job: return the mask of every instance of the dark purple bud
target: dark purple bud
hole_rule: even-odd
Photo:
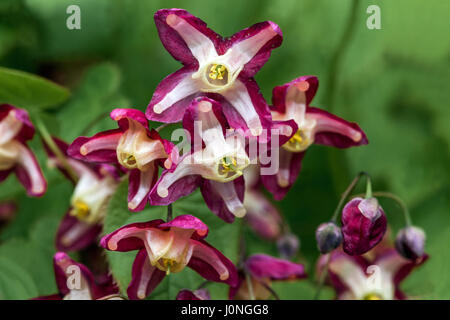
[[[413,226],[409,226],[399,230],[395,242],[395,247],[399,254],[406,258],[414,261],[420,258],[424,255],[424,251],[426,236],[424,231],[420,228]]]
[[[350,255],[362,255],[377,245],[382,239],[386,231],[387,226],[387,222],[385,214],[378,202],[377,198],[369,198],[365,199],[358,197],[348,202],[345,206],[343,210],[341,219],[342,223],[343,245],[343,250]]]
[[[328,253],[337,248],[342,242],[342,233],[340,228],[336,224],[332,222],[323,223],[317,228],[316,233],[316,239],[318,248],[321,253],[324,254]]]
[[[280,256],[284,259],[288,259],[288,260],[294,257],[298,252],[300,244],[298,237],[293,234],[288,233],[284,235],[277,240],[277,246]]]

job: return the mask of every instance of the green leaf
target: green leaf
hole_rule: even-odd
[[[237,220],[232,224],[228,224],[224,222],[212,213],[207,207],[199,191],[197,191],[192,194],[173,203],[173,211],[174,217],[183,214],[190,214],[196,216],[209,226],[210,232],[206,240],[220,251],[232,261],[236,263],[238,258],[239,232],[241,224],[241,220]],[[104,224],[104,234],[109,233],[124,225],[136,222],[143,222],[160,218],[165,220],[167,207],[163,206],[158,206],[148,207],[140,213],[132,213],[128,211],[127,204],[127,191],[128,185],[125,180],[119,187],[109,204],[107,213]],[[193,271],[185,268],[181,273],[168,275],[151,295],[150,299],[174,299],[179,290],[185,288],[194,290],[205,280]],[[131,267],[137,252],[115,252],[107,251],[107,255],[110,265],[112,273],[119,286],[122,293],[126,295],[126,290],[128,285],[131,280]],[[226,285],[219,285],[218,295],[222,297],[227,293],[228,289]]]
[[[120,108],[129,107],[129,102],[120,92],[121,74],[119,69],[115,64],[109,63],[101,63],[88,69],[85,75],[76,89],[72,97],[60,110],[58,117],[59,121],[63,124],[64,130],[60,133],[60,137],[69,142],[73,141],[77,136],[94,134],[98,132],[116,127],[115,122],[110,119],[109,114],[113,108]],[[70,126],[64,125],[70,120]]]
[[[59,104],[65,101],[69,96],[69,91],[65,88],[38,76],[24,72],[0,67],[0,103],[8,103],[21,108],[30,109],[41,109],[51,107]]]
[[[36,286],[32,278],[27,271],[18,264],[6,257],[2,256],[2,259],[0,259],[0,300],[7,300],[28,299],[32,298],[37,297],[38,293]]]

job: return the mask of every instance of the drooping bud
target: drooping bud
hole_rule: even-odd
[[[316,239],[318,248],[321,253],[324,254],[328,253],[337,248],[341,244],[343,239],[341,230],[336,224],[332,222],[323,223],[317,228],[316,233]]]
[[[350,255],[362,255],[378,244],[382,239],[386,231],[387,226],[387,222],[385,214],[383,210],[379,204],[377,199],[372,197],[365,199],[358,197],[356,197],[346,204],[343,210],[341,219],[342,223],[343,245],[343,250]]]
[[[398,253],[407,259],[416,260],[424,255],[424,251],[426,236],[424,231],[420,228],[413,226],[409,226],[399,230],[395,242],[395,246]]]
[[[300,242],[297,236],[293,234],[289,233],[284,235],[277,240],[277,246],[280,256],[284,259],[288,259],[288,260],[294,257],[298,252],[300,246]]]

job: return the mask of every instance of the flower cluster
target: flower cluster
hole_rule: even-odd
[[[109,115],[118,126],[89,137],[80,136],[69,144],[55,137],[43,137],[49,165],[57,168],[75,185],[69,207],[60,224],[55,240],[58,253],[53,257],[58,294],[40,299],[122,299],[111,277],[99,284],[85,266],[72,260],[65,252],[82,250],[95,243],[107,250],[121,252],[136,251],[127,292],[128,299],[146,299],[166,277],[189,267],[209,282],[217,282],[227,285],[230,299],[257,299],[279,298],[270,286],[273,281],[301,279],[307,277],[305,267],[298,262],[299,239],[293,234],[283,216],[265,194],[264,189],[276,200],[282,200],[298,178],[306,150],[314,144],[342,148],[365,145],[369,141],[360,126],[311,105],[319,84],[316,76],[301,76],[273,89],[271,106],[263,97],[254,77],[270,57],[272,50],[280,46],[283,38],[280,28],[271,21],[258,23],[227,38],[223,38],[207,27],[205,22],[182,9],[164,9],[156,12],[154,18],[159,36],[165,49],[184,66],[162,80],[156,89],[145,112],[135,109],[113,109]],[[407,227],[400,231],[394,249],[381,244],[387,229],[386,215],[371,188],[370,178],[365,197],[354,197],[342,208],[341,227],[336,223],[344,201],[364,174],[360,174],[344,194],[332,219],[320,225],[316,232],[318,248],[323,255],[318,261],[318,272],[322,279],[335,287],[338,298],[373,299],[390,299],[404,297],[398,287],[399,282],[414,268],[428,259],[424,251],[425,233],[407,220]],[[206,207],[226,223],[233,223],[236,218],[244,218],[248,226],[264,239],[276,242],[281,259],[263,254],[247,255],[242,245],[239,261],[232,261],[205,240],[209,231],[208,226],[191,212],[174,212],[178,215],[172,218],[172,203],[198,190],[202,193]],[[0,182],[13,171],[31,196],[41,196],[46,190],[46,182],[34,156],[25,143],[33,137],[34,129],[26,111],[7,105],[0,105]],[[109,201],[122,180],[128,180],[127,208],[132,212],[139,212],[150,206],[168,206],[168,218],[126,224],[100,238]],[[208,289],[202,287],[185,289],[179,292],[177,300],[210,300]],[[158,128],[152,128],[148,122],[180,123],[182,128],[173,131],[171,139],[165,139]],[[366,281],[372,265],[379,274],[376,286]],[[69,286],[72,272],[79,272],[75,286]],[[178,138],[184,139],[178,145],[172,143]]]

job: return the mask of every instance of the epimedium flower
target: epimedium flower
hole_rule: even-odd
[[[396,250],[390,247],[377,248],[375,254],[360,256],[349,256],[340,250],[336,250],[330,253],[328,268],[329,279],[337,294],[337,299],[350,300],[381,300],[406,299],[407,297],[400,289],[401,282],[417,267],[421,265],[428,259],[427,254],[415,261],[408,260],[399,255]],[[319,261],[319,270],[322,272],[328,258],[324,254]]]
[[[147,222],[129,224],[118,229],[102,238],[101,244],[105,249],[113,251],[126,251],[139,250],[134,261],[132,269],[132,280],[128,287],[127,292],[130,299],[143,299],[149,295],[163,279],[167,274],[180,272],[187,266],[194,270],[207,280],[226,283],[231,286],[235,286],[238,280],[237,271],[233,263],[203,239],[208,235],[208,227],[199,219],[190,215],[180,215],[167,223],[160,219]]]
[[[25,188],[29,196],[42,196],[45,192],[47,188],[47,184],[36,158],[33,153],[28,147],[26,142],[33,138],[35,131],[34,127],[29,118],[27,111],[20,109],[8,104],[0,104],[0,182],[6,179],[10,173],[14,172],[20,182]]]
[[[209,290],[205,288],[201,288],[194,291],[188,290],[189,289],[184,289],[180,290],[176,297],[176,300],[211,300],[210,294]]]
[[[273,194],[275,199],[280,200],[284,197],[297,178],[301,170],[301,163],[307,149],[313,144],[325,145],[340,148],[345,148],[367,144],[368,142],[366,135],[356,123],[349,122],[324,110],[309,106],[318,88],[318,79],[314,76],[303,76],[273,89],[271,110],[273,121],[294,120],[298,127],[297,132],[284,144],[279,149],[279,169],[276,174],[268,175],[262,175],[262,181],[267,190]]]
[[[270,123],[270,113],[267,105],[253,77],[270,57],[271,50],[279,46],[282,41],[282,34],[280,29],[275,23],[268,21],[256,24],[225,39],[207,27],[206,23],[184,10],[178,9],[163,9],[156,12],[154,17],[159,36],[165,48],[173,57],[184,65],[181,69],[165,78],[158,86],[150,102],[146,112],[148,119],[163,122],[177,122],[181,120],[183,114],[193,97],[206,94],[222,102],[223,111],[232,127],[249,129],[253,135],[259,135],[264,127]]]
[[[51,150],[45,144],[49,159],[49,164],[53,166],[57,166],[75,185],[74,191],[70,200],[70,208],[63,218],[59,226],[56,237],[56,247],[58,251],[74,251],[83,249],[95,242],[101,231],[103,220],[106,214],[107,206],[109,200],[116,190],[119,183],[119,171],[114,167],[107,164],[91,164],[68,157],[65,159],[74,172],[79,180],[73,181],[63,165]],[[55,144],[65,156],[67,152],[68,146],[64,141],[53,137]]]
[[[37,297],[36,300],[123,300],[119,295],[119,291],[116,285],[114,284],[111,276],[105,277],[102,282],[98,282],[90,270],[84,265],[73,260],[64,252],[58,252],[54,255],[53,264],[56,284],[58,289],[58,293],[46,296]]]
[[[68,150],[68,154],[76,159],[98,163],[104,163],[117,164],[129,172],[128,208],[132,211],[139,211],[143,209],[147,203],[149,194],[151,189],[158,177],[158,165],[170,168],[172,164],[172,155],[173,144],[166,140],[162,139],[156,130],[150,130],[148,126],[148,122],[144,115],[141,111],[133,109],[114,109],[110,115],[112,119],[118,122],[119,128],[98,133],[92,137],[79,137],[71,144]]]
[[[189,135],[198,141],[189,152],[181,156],[174,169],[165,170],[161,175],[150,194],[150,204],[155,205],[167,205],[193,192],[199,186],[204,199],[210,210],[227,222],[232,222],[235,216],[240,217],[244,216],[246,212],[243,203],[244,189],[243,170],[250,164],[250,160],[246,152],[245,143],[238,134],[232,133],[228,134],[226,130],[228,126],[225,120],[221,115],[220,105],[217,101],[204,97],[200,97],[193,100],[183,119],[183,125]],[[196,128],[195,123],[201,124],[200,128]]]
[[[382,240],[387,228],[387,223],[386,216],[382,208],[379,204],[377,199],[373,197],[365,198],[355,197],[343,207],[341,220],[342,224],[343,246],[343,250],[350,255],[360,255],[365,253],[377,245]]]
[[[245,260],[243,270],[240,271],[238,284],[234,287],[230,287],[229,296],[230,299],[245,300],[251,299],[248,284],[245,278],[245,273],[248,273],[250,277],[250,281],[255,299],[262,300],[268,299],[272,293],[270,287],[272,281],[286,281],[302,279],[307,277],[304,266],[290,261],[277,258],[264,254],[254,254]]]

